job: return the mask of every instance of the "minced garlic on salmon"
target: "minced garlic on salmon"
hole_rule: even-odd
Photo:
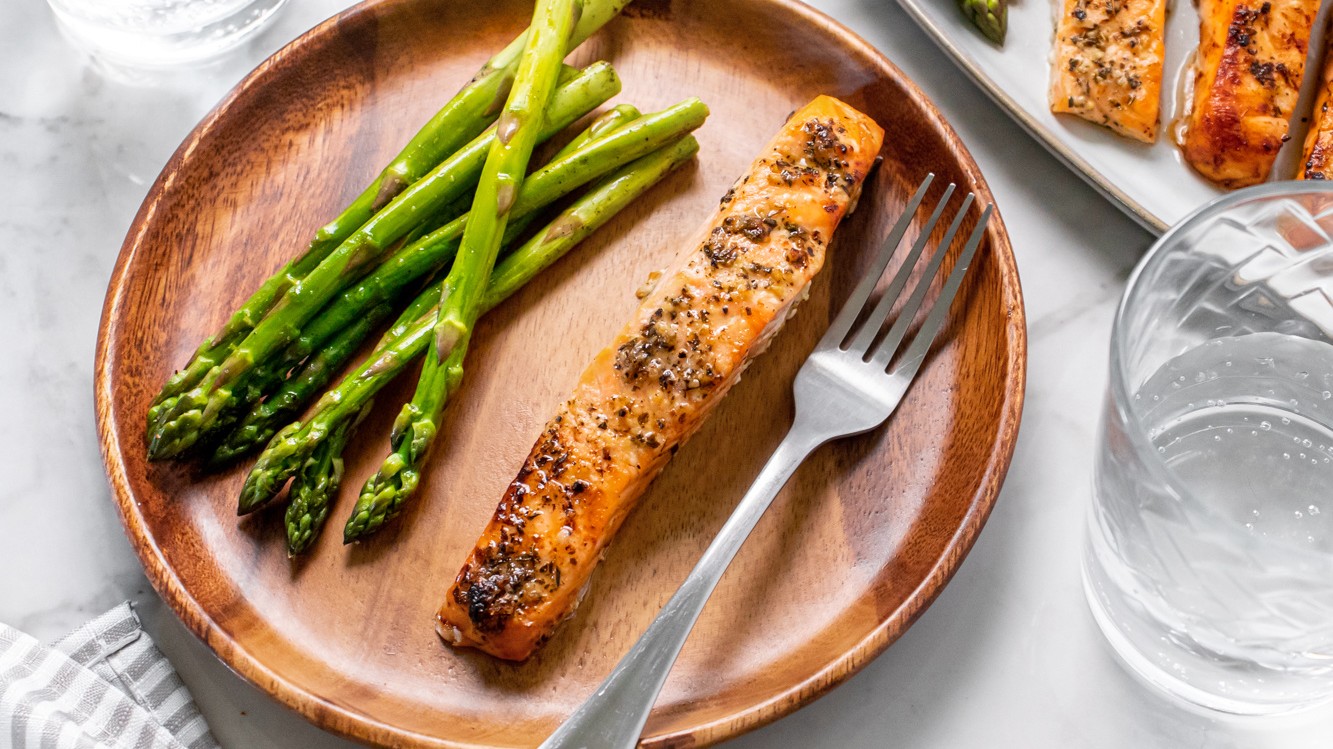
[[[834,229],[854,204],[882,144],[883,131],[872,119],[834,98],[823,96],[796,112],[722,200],[719,209],[645,297],[629,323],[583,372],[572,394],[550,420],[453,583],[438,614],[438,633],[451,644],[476,647],[504,659],[527,659],[574,610],[594,568],[627,514],[679,445],[692,434],[778,327],[822,266]]]

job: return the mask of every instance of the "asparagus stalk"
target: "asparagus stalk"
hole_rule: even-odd
[[[374,306],[324,343],[319,351],[296,365],[283,369],[265,370],[247,390],[249,410],[231,412],[219,418],[215,425],[215,431],[203,437],[199,445],[206,450],[208,466],[212,469],[222,468],[251,449],[255,439],[271,437],[276,429],[297,416],[304,405],[327,385],[360,348],[362,343],[395,312],[394,305],[386,303]],[[261,425],[255,423],[255,413],[262,408],[268,414],[285,417],[265,435],[257,434]]]
[[[964,15],[989,39],[997,44],[1003,44],[1007,28],[1007,8],[1008,0],[959,0],[959,6]]]
[[[233,394],[234,405],[221,413],[210,429],[202,433],[195,447],[203,446],[210,453],[221,446],[220,438],[231,433],[241,421],[251,405],[266,395],[273,392],[283,385],[284,381],[305,356],[297,360],[273,359],[244,379]],[[347,356],[351,355],[362,340],[394,312],[395,305],[387,302],[361,309],[356,317],[347,327],[360,331]],[[456,217],[467,209],[466,205],[459,205],[460,201],[456,201],[416,228],[399,242],[400,247],[409,245],[447,221]],[[332,338],[325,338],[322,342],[331,344]]]
[[[294,500],[286,514],[289,548],[295,554],[306,548],[319,531],[338,487],[333,459],[339,451],[328,447],[317,461],[315,455],[343,425],[360,413],[376,394],[430,347],[437,314],[432,308],[413,321],[399,336],[388,341],[324,397],[306,422],[291,425],[271,442],[247,482],[247,487],[265,485],[264,494],[242,494],[241,513],[252,511],[269,499],[298,468],[304,469],[302,487],[318,487],[318,491],[302,488],[299,507]],[[693,136],[687,136],[626,166],[589,190],[535,236],[496,265],[481,305],[484,312],[494,308],[697,152],[699,146]],[[345,538],[355,538],[375,531],[399,509],[364,497],[358,501],[345,530]]]
[[[528,41],[510,97],[496,125],[499,136],[490,150],[460,245],[458,258],[444,282],[435,330],[434,352],[427,353],[413,398],[400,413],[391,432],[392,454],[362,489],[362,496],[369,502],[398,508],[416,488],[420,470],[433,444],[445,402],[462,378],[462,365],[509,215],[524,179],[531,153],[537,142],[537,123],[549,97],[554,52],[562,47],[575,7],[572,0],[538,0]],[[345,541],[353,540],[367,527],[354,519],[345,530]]]
[[[321,442],[306,460],[293,480],[290,492],[291,499],[285,513],[289,555],[296,555],[306,550],[316,537],[327,517],[332,498],[336,496],[344,471],[342,453],[349,438],[356,426],[373,407],[373,401],[368,399],[359,413],[351,420],[340,425],[332,431],[328,439]]]
[[[318,230],[304,252],[267,279],[233,314],[219,331],[202,343],[185,367],[169,378],[150,406],[148,413],[149,432],[174,408],[178,397],[196,385],[235,348],[272,307],[275,301],[316,267],[349,236],[393,197],[418,179],[433,166],[479,134],[498,117],[497,99],[506,95],[512,83],[512,69],[495,69],[475,78],[434,115],[372,183],[335,218]]]
[[[321,392],[357,351],[365,339],[383,318],[364,323],[359,321],[342,329],[274,390],[267,398],[253,407],[214,449],[209,459],[209,467],[218,468],[231,462],[253,449],[266,443],[280,427],[296,418],[309,401]],[[434,311],[439,297],[439,283],[429,286],[420,293],[383,335],[375,348],[376,352],[405,332],[422,315]],[[377,309],[388,308],[383,304]]]
[[[642,191],[697,152],[698,143],[691,135],[674,144],[644,158],[609,179],[570,209],[569,213],[551,225],[531,243],[536,248],[547,242],[580,241]],[[399,438],[392,454],[373,478],[367,482],[344,529],[344,541],[350,542],[374,532],[399,512],[419,483],[421,461],[417,459],[421,447],[409,443],[401,428],[403,417],[401,413],[395,428]],[[520,286],[533,271],[529,264],[504,262],[492,274],[492,288],[482,301],[482,309],[489,309],[503,299],[508,290]],[[452,396],[462,382],[464,347],[455,347],[444,363],[444,400]]]
[[[629,104],[620,104],[604,113],[592,122],[589,127],[577,135],[551,157],[550,161],[554,162],[563,159],[581,148],[589,142],[617,129],[623,125],[642,116],[637,108]]]
[[[431,118],[382,172],[340,215],[320,229],[304,253],[262,284],[215,335],[205,340],[184,368],[168,379],[150,407],[148,418],[150,428],[175,407],[175,398],[195,386],[226,357],[290,286],[299,281],[383,206],[449,154],[457,150],[499,116],[499,105],[509,93],[528,35],[526,31],[484,65],[477,75]],[[621,11],[631,0],[583,0],[582,10],[567,47],[571,51]]]
[[[149,437],[149,457],[156,459],[171,457],[192,446],[233,403],[232,397],[236,384],[259,363],[295,339],[300,329],[328,300],[374,267],[390,245],[420,222],[420,216],[437,211],[462,195],[476,180],[492,144],[499,142],[496,133],[508,134],[503,114],[498,132],[495,128],[478,137],[399,195],[286,292],[265,317],[221,363],[213,368],[193,389],[180,395],[172,411],[162,418]],[[554,93],[544,114],[537,112],[538,126],[530,129],[537,140],[549,137],[618,92],[621,84],[609,64],[595,63]],[[560,66],[556,59],[549,76],[552,86]]]
[[[576,22],[566,48],[571,51],[618,14],[629,4],[632,0],[581,0]],[[531,26],[518,36],[508,46],[494,56],[478,75],[483,75],[496,67],[512,67],[516,68],[528,44],[532,30]]]
[[[576,188],[674,140],[703,124],[708,108],[696,99],[689,99],[663,111],[631,120],[625,118],[638,111],[631,107],[619,107],[601,117],[576,139],[583,144],[525,179],[510,215],[522,219]],[[356,319],[366,306],[392,300],[403,286],[448,264],[455,253],[466,223],[465,215],[396,254],[365,279],[342,294],[314,319],[276,362],[260,368],[288,372],[314,351],[328,345],[337,351],[356,347],[356,342],[330,344],[343,326]],[[292,384],[304,392],[298,398],[282,392],[259,405],[219,449],[215,459],[224,461],[268,440],[277,428],[291,419],[312,393],[326,383],[299,379]],[[502,243],[506,245],[521,233],[523,223],[510,222]],[[248,408],[261,394],[252,389],[239,397]],[[589,141],[582,135],[596,132],[598,137]]]
[[[593,180],[676,139],[701,125],[709,110],[697,99],[689,99],[668,109],[628,122],[623,119],[626,113],[613,110],[614,117],[594,123],[584,133],[599,132],[598,137],[561,156],[525,179],[510,212],[511,221],[526,217]],[[344,291],[307,326],[288,348],[289,366],[303,359],[356,317],[368,306],[397,298],[404,286],[440,269],[452,261],[469,222],[469,214],[465,214],[394,254],[369,275]],[[510,240],[523,228],[518,225],[505,226],[505,237]]]
[[[341,214],[318,231],[315,240],[326,248],[324,254],[332,251],[396,196],[427,173],[440,162],[472,140],[496,120],[499,114],[499,103],[508,94],[513,81],[512,68],[489,69],[483,74],[475,77],[422,127],[377,177]],[[467,123],[466,129],[456,125],[460,120]]]
[[[380,207],[445,157],[479,134],[499,116],[495,101],[506,95],[512,83],[512,69],[492,69],[475,78],[438,111],[369,186],[334,219],[318,230],[304,252],[264,282],[233,314],[218,332],[204,341],[184,368],[170,377],[154,400],[149,412],[150,425],[163,411],[162,406],[165,401],[190,389],[238,343],[268,311],[283,292],[307,274]]]

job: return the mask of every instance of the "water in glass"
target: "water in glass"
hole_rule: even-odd
[[[210,59],[238,45],[265,25],[286,0],[48,0],[65,34],[73,43],[91,53],[100,63],[116,66],[168,67]]]
[[[1333,317],[1322,268],[1330,247],[1315,204],[1268,199],[1246,205],[1242,195],[1240,210],[1163,240],[1146,261],[1122,304],[1112,354],[1112,387],[1104,415],[1085,561],[1085,581],[1094,616],[1131,670],[1168,693],[1202,707],[1241,715],[1284,712],[1333,699],[1333,350],[1326,327]]]

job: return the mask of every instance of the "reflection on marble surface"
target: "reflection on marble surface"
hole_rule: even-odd
[[[1148,694],[1119,669],[1085,609],[1077,566],[1111,314],[1130,267],[1152,239],[1049,156],[975,89],[890,1],[882,0],[812,1],[878,46],[935,98],[985,171],[1011,232],[1026,295],[1031,340],[1027,406],[1017,452],[998,505],[972,553],[938,601],[898,643],[849,682],[798,713],[731,743],[736,747],[1090,747],[1096,749],[1176,747],[1329,747],[1333,710],[1272,722],[1226,723],[1189,714]],[[102,295],[124,234],[151,181],[189,130],[243,74],[287,40],[345,5],[334,0],[293,2],[273,26],[229,60],[143,88],[103,81],[59,36],[42,2],[0,3],[0,337],[7,355],[0,359],[0,448],[6,480],[0,490],[0,620],[49,641],[127,597],[136,602],[147,629],[175,663],[225,747],[351,747],[315,729],[233,675],[173,617],[150,588],[116,518],[98,454],[91,393],[93,351]]]

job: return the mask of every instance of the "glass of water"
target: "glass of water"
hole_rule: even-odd
[[[1289,712],[1333,699],[1333,185],[1314,181],[1262,185],[1230,194],[1197,211],[1163,236],[1135,270],[1115,319],[1111,346],[1110,381],[1095,469],[1094,494],[1084,558],[1084,586],[1096,621],[1124,662],[1142,679],[1186,703],[1225,713],[1255,715]]]
[[[286,0],[47,0],[63,32],[77,46],[88,52],[100,64],[114,69],[167,68],[205,61],[236,47],[266,25]]]

